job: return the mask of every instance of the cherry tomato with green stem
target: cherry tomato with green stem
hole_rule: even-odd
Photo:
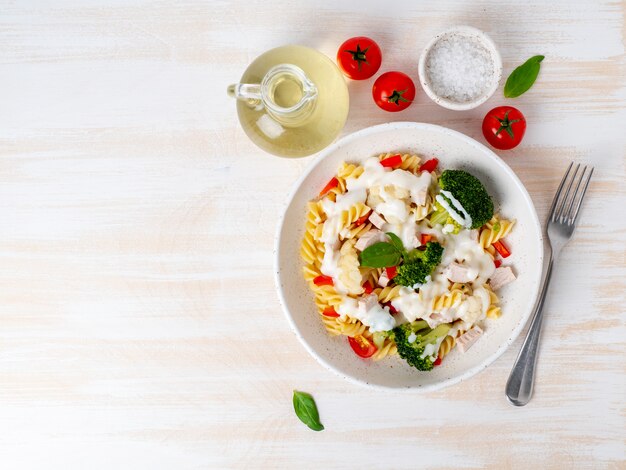
[[[382,53],[377,43],[370,38],[361,36],[348,39],[340,46],[337,55],[337,63],[345,75],[354,80],[362,80],[370,78],[379,70],[382,60]]]
[[[526,121],[524,115],[516,108],[509,106],[501,106],[495,108],[488,112],[483,121],[482,126],[482,131],[485,138],[489,144],[498,149],[503,150],[511,149],[517,146],[522,140],[524,136],[526,128]]]
[[[393,112],[401,111],[407,108],[414,101],[416,92],[414,83],[409,76],[401,72],[395,71],[385,73],[378,77],[373,86],[372,91],[373,99],[380,108],[386,111]]]

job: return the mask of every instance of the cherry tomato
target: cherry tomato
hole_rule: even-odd
[[[360,357],[364,358],[368,358],[372,356],[377,350],[376,346],[372,343],[366,338],[361,335],[357,335],[354,337],[348,337],[349,343],[354,352]]]
[[[485,138],[489,144],[498,149],[503,150],[511,149],[517,146],[523,138],[526,128],[526,121],[524,116],[520,111],[513,107],[507,106],[501,106],[495,108],[488,112],[483,121],[482,126],[482,131]]]
[[[387,72],[378,77],[373,86],[372,91],[374,100],[381,109],[392,112],[400,111],[405,109],[411,104],[415,97],[415,85],[409,76],[401,72],[394,71],[392,72]]]
[[[337,55],[337,63],[345,75],[354,80],[362,80],[370,78],[379,70],[382,59],[381,51],[377,43],[370,38],[369,37],[354,37],[347,40],[340,46]]]

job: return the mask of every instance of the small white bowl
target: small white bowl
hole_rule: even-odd
[[[542,271],[543,250],[542,231],[532,202],[525,188],[511,169],[493,152],[473,139],[453,130],[430,124],[403,122],[396,122],[366,128],[343,138],[323,151],[295,185],[279,224],[275,248],[275,273],[278,292],[287,320],[308,352],[326,367],[352,382],[380,389],[433,391],[468,378],[482,370],[502,354],[521,332],[530,315],[538,293]],[[324,328],[314,302],[314,297],[302,275],[302,263],[299,252],[306,221],[307,202],[317,196],[320,190],[336,172],[341,161],[360,163],[367,158],[387,151],[420,154],[427,158],[435,156],[440,160],[441,168],[466,169],[480,178],[493,198],[496,208],[503,216],[517,219],[515,227],[506,238],[512,253],[505,263],[513,267],[517,276],[516,281],[498,291],[501,300],[502,316],[496,320],[487,319],[484,335],[464,354],[454,349],[441,365],[429,372],[418,371],[396,356],[376,362],[359,358],[352,351],[345,336],[331,337]]]
[[[431,40],[424,49],[419,59],[418,70],[420,82],[426,94],[436,103],[443,107],[454,110],[467,110],[472,109],[480,105],[490,98],[498,88],[502,75],[502,63],[500,55],[494,42],[486,33],[473,27],[467,26],[457,26],[446,30],[435,36]],[[464,102],[454,101],[448,98],[436,94],[431,85],[430,77],[426,69],[426,63],[429,55],[434,45],[442,39],[453,36],[454,35],[466,37],[470,40],[478,40],[490,53],[493,65],[493,72],[490,85],[483,94],[474,100]]]

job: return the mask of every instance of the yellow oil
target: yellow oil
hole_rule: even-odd
[[[289,108],[294,106],[299,103],[303,96],[304,92],[300,81],[296,80],[289,75],[286,75],[277,79],[272,91],[271,96],[275,103],[284,108]]]
[[[286,157],[299,157],[313,154],[328,146],[339,134],[345,123],[349,109],[349,97],[345,80],[335,64],[325,55],[313,49],[302,46],[291,45],[277,48],[269,51],[260,56],[250,65],[241,78],[241,83],[260,84],[268,70],[279,64],[292,64],[302,69],[308,78],[315,84],[318,93],[312,111],[302,118],[287,123],[281,122],[267,112],[266,108],[256,103],[238,100],[237,104],[239,119],[244,130],[250,139],[261,148],[273,154]],[[270,93],[271,97],[278,106],[289,108],[299,103],[303,95],[301,84],[287,75],[275,81]]]

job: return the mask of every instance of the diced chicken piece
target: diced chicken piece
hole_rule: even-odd
[[[470,231],[470,237],[474,240],[478,242],[479,240],[479,231],[480,230],[474,229]]]
[[[360,251],[364,250],[368,247],[376,243],[381,242],[387,241],[387,236],[382,231],[378,230],[370,230],[358,239],[355,245],[355,248]]]
[[[379,277],[378,282],[379,286],[384,288],[385,287],[387,286],[390,280],[385,269]]]
[[[373,211],[369,217],[369,221],[377,228],[381,230],[382,228],[386,222],[380,215]]]
[[[479,326],[475,326],[458,338],[456,340],[456,344],[464,354],[477,340],[483,333],[483,331]]]
[[[471,282],[477,277],[477,273],[466,266],[453,262],[447,268],[444,274],[451,282],[456,283],[464,283]]]
[[[378,306],[378,296],[375,294],[370,294],[362,297],[358,302],[358,308],[364,312],[366,312],[370,310],[376,306]]]
[[[499,267],[495,269],[494,273],[491,277],[489,283],[492,290],[497,290],[506,285],[517,279],[510,267]]]

